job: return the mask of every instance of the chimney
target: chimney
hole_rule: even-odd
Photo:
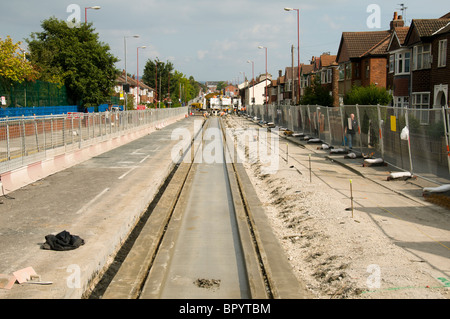
[[[394,16],[392,22],[391,20],[390,27],[391,31],[392,31],[396,28],[400,27],[404,27],[404,22],[402,16],[398,16],[398,13],[396,12],[394,12]]]

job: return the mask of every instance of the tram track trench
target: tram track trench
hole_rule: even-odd
[[[242,240],[236,221],[233,192],[228,177],[227,166],[223,158],[218,162],[209,162],[202,158],[196,157],[196,161],[193,166],[179,200],[157,256],[140,298],[194,298],[207,299],[211,298],[248,299],[257,296],[261,298],[266,298],[263,282],[259,281],[258,291],[263,293],[256,295],[249,286],[255,287],[255,280],[249,281],[248,268],[245,261]],[[213,118],[208,121],[213,132],[206,132],[205,139],[211,138],[209,143],[216,143],[222,147],[222,136],[217,135],[219,131],[219,118]],[[203,150],[211,150],[208,140],[204,140]],[[256,259],[255,254],[251,251],[247,257]],[[211,287],[202,283],[215,283]]]
[[[302,298],[300,286],[289,276],[291,272],[284,257],[280,255],[282,249],[274,244],[269,230],[255,230],[257,220],[263,227],[268,225],[261,222],[263,213],[261,204],[255,203],[255,191],[248,190],[249,185],[253,187],[247,177],[238,175],[246,174],[244,169],[233,163],[226,163],[224,150],[224,163],[195,163],[196,154],[204,147],[198,147],[194,152],[185,152],[191,155],[191,163],[181,163],[177,169],[139,236],[102,297],[106,299],[154,298],[165,299],[189,298],[204,299],[213,298],[244,299],[291,298]],[[219,118],[213,118],[207,121],[207,128],[213,121],[216,128],[221,126]],[[201,146],[206,145],[201,132]],[[250,199],[245,199],[250,192]],[[252,215],[259,210],[257,216]]]

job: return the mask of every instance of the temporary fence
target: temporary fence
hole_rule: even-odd
[[[247,113],[264,121],[273,123],[299,133],[304,133],[316,138],[331,146],[348,148],[348,138],[345,132],[346,124],[350,115],[354,113],[358,126],[353,143],[353,149],[358,151],[365,155],[373,154],[374,157],[381,157],[386,162],[398,168],[437,182],[450,179],[450,155],[448,145],[448,126],[450,113],[448,108],[419,109],[384,106],[367,106],[357,105],[337,107],[324,107],[316,105],[300,105],[294,106],[278,105],[248,105]]]
[[[7,88],[0,87],[0,96],[3,97],[2,102],[2,106],[15,107],[37,107],[51,105],[57,106],[62,105],[69,105],[65,86],[60,86],[56,84],[37,80],[32,82],[28,81],[25,81],[21,83],[15,83]]]
[[[13,117],[0,118],[0,174],[43,160],[50,156],[55,156],[79,149],[141,129],[148,127],[158,126],[167,121],[187,115],[187,107],[180,108],[136,110],[132,111],[88,113],[73,112],[66,114],[49,116]]]

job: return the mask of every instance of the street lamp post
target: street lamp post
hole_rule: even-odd
[[[263,49],[264,47],[265,51],[265,62],[266,76],[265,80],[266,84],[265,86],[266,86],[265,92],[266,98],[266,105],[268,105],[268,94],[267,79],[268,75],[267,68],[267,47],[262,46],[258,46],[259,49]]]
[[[285,11],[297,11],[297,23],[298,47],[298,97],[300,97],[300,87],[301,89],[300,82],[300,58],[299,41],[299,9],[288,8],[284,8]],[[297,96],[296,99],[297,101]]]
[[[140,101],[139,90],[139,59],[139,50],[140,48],[144,49],[147,47],[145,46],[139,46],[141,47],[137,47],[137,104],[138,106]]]
[[[136,35],[132,36],[124,36],[124,46],[125,60],[124,58],[125,64],[125,84],[127,84],[127,49],[126,38],[132,37],[137,38],[139,38],[139,35]],[[125,111],[127,106],[127,91],[126,93],[124,89],[124,98],[125,104],[124,102],[124,107],[123,111]]]
[[[247,63],[251,63],[252,65],[252,82],[254,79],[254,62],[249,60],[248,59]],[[255,83],[253,83],[252,88],[253,92],[253,96],[252,100],[254,106],[255,103],[254,88]]]
[[[85,23],[87,23],[87,9],[91,9],[98,10],[102,8],[99,6],[93,6],[91,7],[85,7]]]

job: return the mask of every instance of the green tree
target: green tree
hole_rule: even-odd
[[[0,39],[0,80],[3,90],[8,90],[13,83],[21,83],[24,81],[35,81],[40,75],[31,62],[26,59],[25,52],[20,48],[21,42],[14,43],[9,35],[5,40]]]
[[[172,92],[173,92],[175,83],[174,76],[172,73],[174,71],[174,67],[172,63],[168,61],[166,62],[162,62],[157,57],[154,61],[149,59],[146,63],[142,80],[145,84],[153,88],[158,89],[156,93],[160,102],[169,97],[173,100]]]
[[[305,94],[301,97],[300,104],[303,105],[315,105],[328,106],[332,106],[333,101],[328,90],[321,85],[320,80],[318,76],[316,76],[313,81],[311,86],[307,87],[305,90]]]
[[[54,83],[65,84],[69,100],[75,104],[84,106],[97,105],[107,102],[112,94],[115,80],[120,72],[113,65],[120,60],[111,54],[109,46],[99,41],[99,37],[91,23],[83,23],[78,27],[70,27],[66,21],[57,19],[52,17],[41,22],[42,32],[34,32],[27,41],[30,51],[30,61],[37,66],[43,80]]]
[[[345,96],[344,100],[344,104],[349,105],[357,105],[355,104],[364,105],[389,105],[392,99],[392,97],[388,92],[386,88],[380,88],[375,85],[376,84],[372,84],[367,87],[357,86],[353,87],[351,91]]]
[[[170,61],[162,62],[157,58],[154,60],[148,60],[145,66],[142,79],[144,83],[153,88],[157,88],[158,100],[163,101],[169,97],[172,102],[172,107],[175,107],[187,102],[197,96],[203,86],[195,80],[191,75],[189,79],[182,73],[174,69],[174,65]]]

